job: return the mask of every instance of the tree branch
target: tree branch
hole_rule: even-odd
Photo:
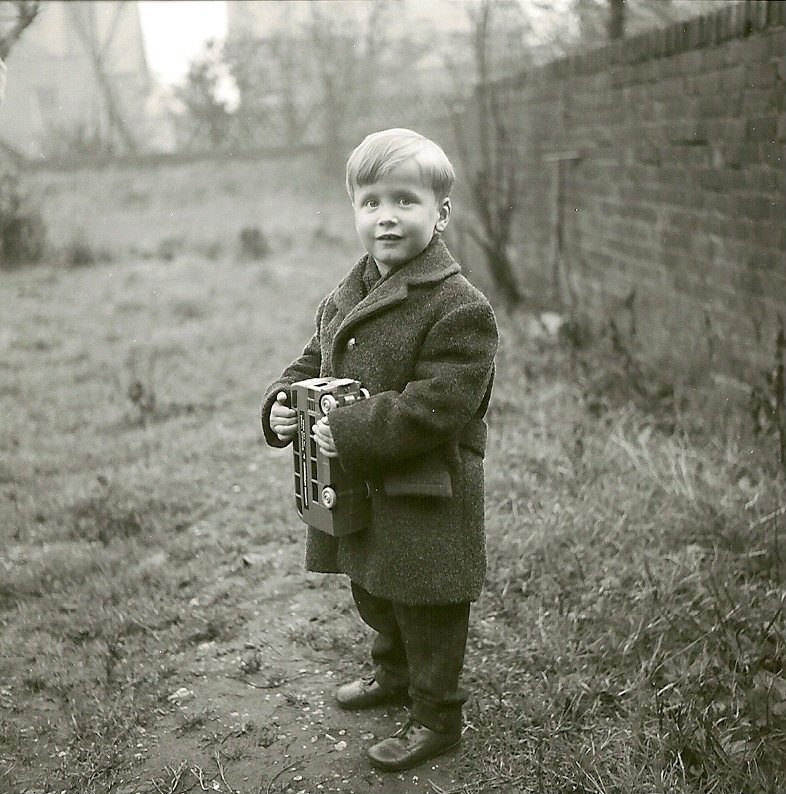
[[[10,30],[0,38],[0,59],[6,59],[12,49],[23,33],[37,17],[41,8],[40,0],[16,0],[13,5],[16,9],[17,15],[16,21]]]

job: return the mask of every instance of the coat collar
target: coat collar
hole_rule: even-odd
[[[383,286],[385,282],[415,285],[439,282],[451,275],[460,272],[460,268],[447,249],[439,234],[435,234],[426,248],[418,255],[383,278],[378,286]]]
[[[460,268],[451,255],[439,235],[435,234],[426,249],[417,256],[379,281],[365,297],[362,280],[368,258],[363,256],[332,294],[341,321],[333,338],[332,353],[334,361],[352,326],[405,301],[410,288],[439,282],[459,272]]]
[[[368,255],[364,256],[354,267],[334,292],[333,299],[340,314],[345,315],[342,325],[358,320],[405,299],[410,287],[436,283],[460,272],[460,267],[453,258],[439,235],[436,233],[425,250],[411,260],[382,278],[365,297],[362,280],[367,266]]]

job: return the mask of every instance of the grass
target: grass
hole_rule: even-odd
[[[108,791],[129,778],[145,738],[170,712],[184,658],[202,645],[244,637],[254,618],[240,559],[269,542],[283,553],[253,564],[261,577],[280,565],[296,586],[328,599],[333,586],[300,571],[302,532],[292,518],[288,467],[261,443],[255,419],[260,391],[297,352],[310,330],[312,309],[358,251],[341,190],[325,189],[317,171],[304,162],[194,164],[145,172],[37,174],[32,178],[55,246],[77,239],[111,255],[78,269],[58,264],[0,274],[0,625],[0,790]],[[466,665],[467,727],[457,792],[525,791],[580,792],[774,792],[786,788],[785,483],[750,439],[745,416],[717,394],[711,411],[699,399],[644,406],[604,342],[574,348],[528,333],[519,318],[500,313],[502,339],[487,458],[488,578],[474,612]],[[293,626],[286,641],[313,651],[363,659],[363,633],[344,610]],[[276,687],[283,671],[253,643],[240,662],[240,670],[264,673]],[[208,735],[216,727],[209,708],[182,719],[177,733]],[[262,259],[242,255],[240,233],[257,228],[271,249]],[[161,791],[177,780],[197,785],[194,771],[174,765],[156,773]],[[243,741],[276,744],[270,726],[232,728]],[[231,764],[230,744],[215,742],[217,764]]]
[[[576,368],[547,354],[534,359],[538,371],[526,384],[520,379],[504,380],[496,397],[509,404],[523,391],[527,429],[522,428],[521,414],[502,412],[492,418],[497,444],[492,444],[488,470],[508,468],[489,482],[490,556],[489,581],[475,638],[476,688],[482,693],[473,703],[474,740],[487,764],[474,790],[487,791],[495,775],[503,787],[514,782],[542,791],[776,791],[783,788],[786,717],[783,521],[783,480],[751,466],[744,449],[717,448],[717,436],[691,437],[679,430],[666,436],[656,430],[659,420],[618,397],[600,412],[590,411],[580,378],[565,377]],[[528,348],[524,341],[501,352],[500,372],[516,367],[508,358]],[[596,365],[603,366],[597,349],[590,352]]]

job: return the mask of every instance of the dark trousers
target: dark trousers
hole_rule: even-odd
[[[459,687],[467,640],[470,603],[442,605],[409,605],[378,598],[352,581],[352,594],[361,619],[377,632],[371,651],[377,681],[383,688],[408,690],[412,700],[411,717],[434,731],[449,733],[460,732],[462,725],[461,708],[466,699]]]

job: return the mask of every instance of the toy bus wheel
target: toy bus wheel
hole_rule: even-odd
[[[334,489],[330,487],[324,487],[321,494],[323,504],[326,508],[331,509],[335,506],[337,499],[337,495]]]
[[[329,394],[321,396],[320,403],[320,407],[323,413],[327,414],[333,409],[337,406],[337,402],[334,396]]]

